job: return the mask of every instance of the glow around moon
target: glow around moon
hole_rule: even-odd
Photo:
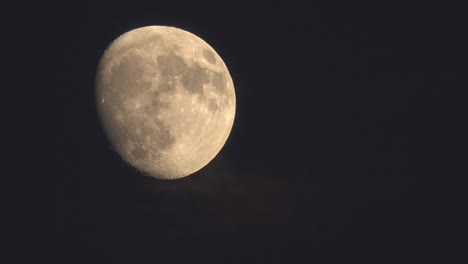
[[[96,86],[96,96],[98,112],[105,132],[114,148],[124,160],[147,175],[162,179],[175,179],[187,176],[199,170],[209,163],[219,152],[227,140],[233,125],[236,101],[233,82],[226,66],[216,51],[203,40],[191,33],[174,27],[158,26],[149,26],[130,31],[122,35],[112,42],[101,59],[97,69]]]

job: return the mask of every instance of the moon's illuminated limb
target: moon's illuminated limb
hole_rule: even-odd
[[[189,32],[172,27],[158,26],[151,26],[132,30],[118,37],[107,49],[98,66],[96,82],[96,100],[100,117],[105,131],[115,149],[123,159],[140,170],[154,177],[164,179],[172,179],[184,177],[197,171],[209,163],[218,153],[226,142],[232,128],[235,115],[235,95],[233,82],[226,66],[214,49],[201,39]]]

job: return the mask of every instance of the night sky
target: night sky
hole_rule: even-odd
[[[224,263],[467,263],[465,223],[461,219],[466,208],[460,207],[462,194],[454,188],[457,171],[450,166],[456,143],[447,128],[456,119],[447,109],[449,103],[443,99],[449,88],[459,86],[461,81],[456,61],[461,57],[454,47],[461,44],[461,33],[457,27],[462,21],[461,12],[443,1],[426,1],[419,5],[397,4],[393,1],[373,1],[358,3],[354,1],[305,1],[301,6],[285,0],[277,4],[241,3],[220,1],[210,5],[194,1],[179,2],[173,1],[113,1],[54,5],[49,6],[43,15],[48,21],[51,45],[42,66],[55,80],[52,88],[56,126],[51,147],[47,151],[56,169],[47,174],[53,212],[43,239],[60,263],[95,263],[97,256],[108,255],[123,263],[145,260],[155,263],[204,263],[211,260]],[[109,44],[120,35],[135,28],[150,25],[174,26],[192,32],[210,44],[225,61],[236,88],[237,108],[233,129],[225,146],[211,163],[191,176],[179,180],[163,181],[144,176],[121,160],[111,147],[101,128],[95,107],[94,80],[98,61]]]

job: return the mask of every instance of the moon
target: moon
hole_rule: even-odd
[[[207,165],[220,151],[227,140],[232,129],[235,116],[236,99],[233,81],[225,64],[216,51],[202,39],[187,31],[178,28],[165,26],[148,26],[132,30],[120,36],[111,43],[100,60],[97,69],[95,86],[97,110],[104,131],[110,142],[113,149],[127,162],[145,175],[161,179],[178,179],[192,174]]]

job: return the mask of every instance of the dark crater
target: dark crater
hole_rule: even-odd
[[[202,53],[204,57],[209,63],[214,64],[216,63],[216,59],[214,53],[211,51],[207,49],[204,49]]]

